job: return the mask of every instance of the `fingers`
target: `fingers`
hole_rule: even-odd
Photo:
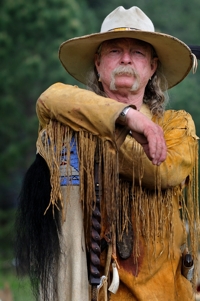
[[[141,144],[147,156],[152,162],[155,165],[159,165],[166,159],[167,153],[167,149],[162,128],[158,125],[156,124],[143,114],[135,110],[131,109],[130,109],[127,114],[127,126],[129,127],[132,132],[133,137]]]
[[[147,155],[154,165],[159,165],[164,161],[165,161],[167,154],[167,150],[166,143],[164,137],[163,131],[158,125],[154,124],[153,126],[146,129],[145,128],[144,135],[146,136],[148,143],[148,148],[144,149]]]
[[[132,135],[137,142],[140,143],[143,148],[144,151],[149,159],[150,160],[151,160],[154,165],[159,165],[164,161],[165,161],[167,153],[167,150],[164,138],[162,139],[163,134],[159,135],[160,136],[154,135],[153,135],[151,139],[151,134],[146,134],[148,135],[149,143],[146,136],[143,135],[135,132],[132,132]]]

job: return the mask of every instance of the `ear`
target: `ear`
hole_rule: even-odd
[[[96,53],[94,58],[94,62],[97,70],[98,72],[98,68],[100,65],[100,58],[99,54]]]
[[[151,68],[152,72],[151,76],[154,74],[157,68],[158,64],[158,57],[157,59],[156,57],[152,59],[151,62]]]

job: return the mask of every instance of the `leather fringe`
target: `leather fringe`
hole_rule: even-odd
[[[174,234],[173,223],[171,223],[173,215],[173,195],[178,193],[182,209],[182,220],[189,226],[188,243],[188,247],[196,263],[197,262],[199,231],[199,210],[198,187],[198,149],[195,150],[195,155],[196,161],[191,175],[189,176],[187,185],[161,190],[159,167],[157,167],[155,176],[155,188],[151,191],[142,187],[143,168],[142,161],[143,150],[138,143],[134,143],[133,153],[137,155],[139,180],[137,184],[119,180],[119,167],[117,150],[112,142],[101,138],[81,129],[79,132],[74,132],[70,128],[55,121],[50,121],[46,129],[40,132],[37,142],[37,152],[44,158],[48,165],[51,176],[51,196],[49,204],[44,213],[44,215],[52,203],[53,210],[61,208],[64,217],[65,202],[68,202],[68,197],[64,201],[60,187],[60,159],[63,146],[67,148],[67,161],[70,162],[70,142],[73,135],[77,144],[79,160],[80,184],[80,200],[82,203],[85,221],[86,245],[89,245],[89,235],[92,210],[95,205],[94,165],[95,150],[98,146],[100,155],[103,177],[102,191],[106,209],[107,223],[111,229],[117,229],[119,239],[122,238],[123,233],[128,230],[129,224],[132,224],[134,231],[134,243],[133,250],[135,264],[140,255],[139,239],[141,235],[144,237],[147,246],[153,244],[156,249],[155,240],[159,238],[163,248],[160,252],[160,256],[165,248],[168,247],[170,256],[170,251],[173,244]],[[70,176],[72,171],[70,166],[66,163],[66,176]],[[197,274],[197,270],[195,270],[193,283],[195,286]],[[169,246],[164,245],[164,239],[167,235]],[[130,210],[135,215],[133,220],[130,216]],[[133,165],[133,180],[135,170]],[[70,190],[70,183],[66,188]],[[155,257],[156,250],[153,251]]]

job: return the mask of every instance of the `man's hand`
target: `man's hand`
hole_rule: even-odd
[[[144,150],[144,151],[149,159],[151,160],[154,165],[159,165],[164,161],[165,161],[167,154],[167,149],[162,128],[158,125],[153,122],[143,114],[142,113],[131,108],[127,113],[126,116],[126,124],[130,129],[132,133],[132,135],[138,143],[140,143]]]

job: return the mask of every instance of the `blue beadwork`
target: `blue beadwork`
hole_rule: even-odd
[[[72,172],[70,176],[69,177],[65,176],[61,176],[60,182],[61,186],[65,186],[69,184],[74,185],[78,185],[80,184],[79,169],[79,162],[78,158],[76,141],[73,137],[70,143],[70,165],[72,169]],[[66,146],[64,146],[62,151],[61,162],[61,166],[66,164],[67,160],[67,153]]]

